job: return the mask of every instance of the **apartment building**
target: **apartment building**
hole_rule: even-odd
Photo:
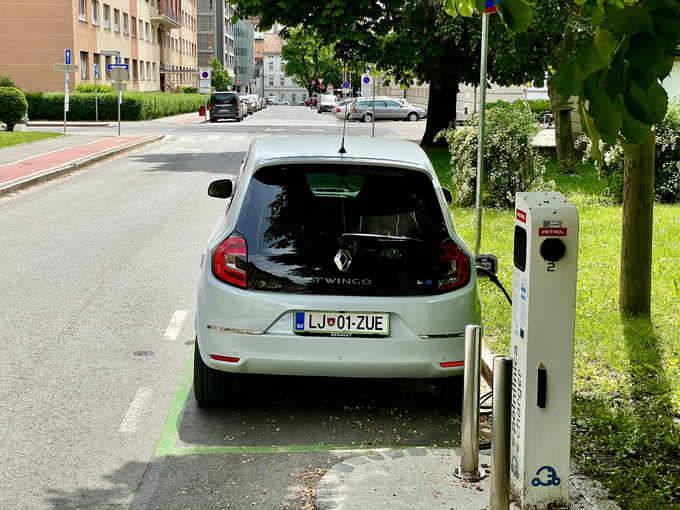
[[[223,1],[213,0],[197,0],[198,44],[198,67],[205,67],[213,58],[217,58],[225,70],[229,71],[230,75],[234,78],[234,69],[236,65],[235,44],[235,28],[230,19],[236,14],[233,6]]]
[[[263,33],[263,39],[264,97],[274,97],[278,99],[289,101],[292,104],[303,102],[308,98],[308,93],[307,89],[298,85],[291,77],[287,77],[281,68],[285,63],[281,57],[281,48],[284,43],[282,39],[273,33]]]
[[[0,75],[8,75],[23,91],[63,91],[65,87],[64,71],[53,70],[53,63],[63,63],[65,50],[71,50],[71,63],[79,66],[78,73],[70,73],[70,89],[79,84],[95,83],[94,66],[98,67],[98,83],[110,84],[111,80],[107,65],[118,61],[129,65],[128,90],[143,91],[163,90],[167,82],[197,85],[197,39],[196,0],[53,0],[42,2],[0,0],[0,48]],[[113,52],[117,55],[102,55]]]

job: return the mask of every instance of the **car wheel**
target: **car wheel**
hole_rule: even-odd
[[[318,108],[317,111],[320,115],[322,112],[320,108]]]
[[[242,121],[242,117],[238,117],[236,118],[237,122],[241,122]]]
[[[373,118],[371,113],[366,113],[364,117],[364,122],[371,123]]]
[[[217,122],[218,119],[216,118],[211,118],[210,117],[209,122],[213,123]]]
[[[233,386],[233,378],[232,374],[210,368],[202,361],[197,339],[195,343],[194,364],[194,395],[198,404],[207,406],[228,403],[232,394]]]
[[[348,113],[346,116],[346,120],[350,122],[354,122],[356,120],[352,117],[351,113]]]
[[[410,121],[418,121],[419,119],[418,113],[412,112],[410,114],[409,112],[407,119]]]
[[[447,409],[459,410],[462,409],[463,391],[463,376],[461,375],[435,380],[435,388],[437,396],[442,406]]]

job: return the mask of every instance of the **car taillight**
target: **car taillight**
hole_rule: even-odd
[[[244,239],[239,233],[233,233],[218,246],[213,252],[213,270],[215,277],[222,281],[242,288],[246,287],[247,247]]]
[[[240,108],[238,107],[240,106],[238,102],[236,104],[236,108]]]
[[[446,241],[440,246],[439,255],[439,259],[443,272],[439,277],[438,286],[440,292],[453,290],[464,285],[468,282],[470,275],[470,263],[467,256],[457,245],[450,241]]]
[[[357,109],[353,109],[352,112],[353,113],[357,113]]]

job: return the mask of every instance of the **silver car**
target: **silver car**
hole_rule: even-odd
[[[461,399],[465,328],[469,324],[480,324],[481,311],[473,256],[453,227],[445,193],[426,154],[414,143],[390,139],[329,136],[260,137],[251,143],[235,182],[227,178],[212,183],[207,194],[228,200],[227,211],[213,230],[203,256],[195,320],[194,394],[199,405],[229,402],[235,377],[241,374],[383,378],[424,378],[437,381],[446,405],[457,405]]]
[[[346,99],[342,100],[336,104],[334,110],[333,110],[335,115],[337,119],[344,120],[346,116],[348,121],[350,119],[349,117],[350,113],[350,107],[354,100],[354,98],[349,98],[351,99]]]
[[[392,98],[375,98],[375,109],[373,103],[373,98],[357,98],[351,106],[351,115],[354,120],[359,120],[363,122],[371,122],[374,112],[376,120],[401,120],[416,121],[427,116],[427,111],[409,104],[403,104],[397,100]]]

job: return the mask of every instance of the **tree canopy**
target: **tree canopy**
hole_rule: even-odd
[[[224,69],[218,58],[213,57],[208,63],[208,66],[212,68],[211,75],[211,87],[217,91],[229,91],[233,86],[233,81],[228,71]]]

